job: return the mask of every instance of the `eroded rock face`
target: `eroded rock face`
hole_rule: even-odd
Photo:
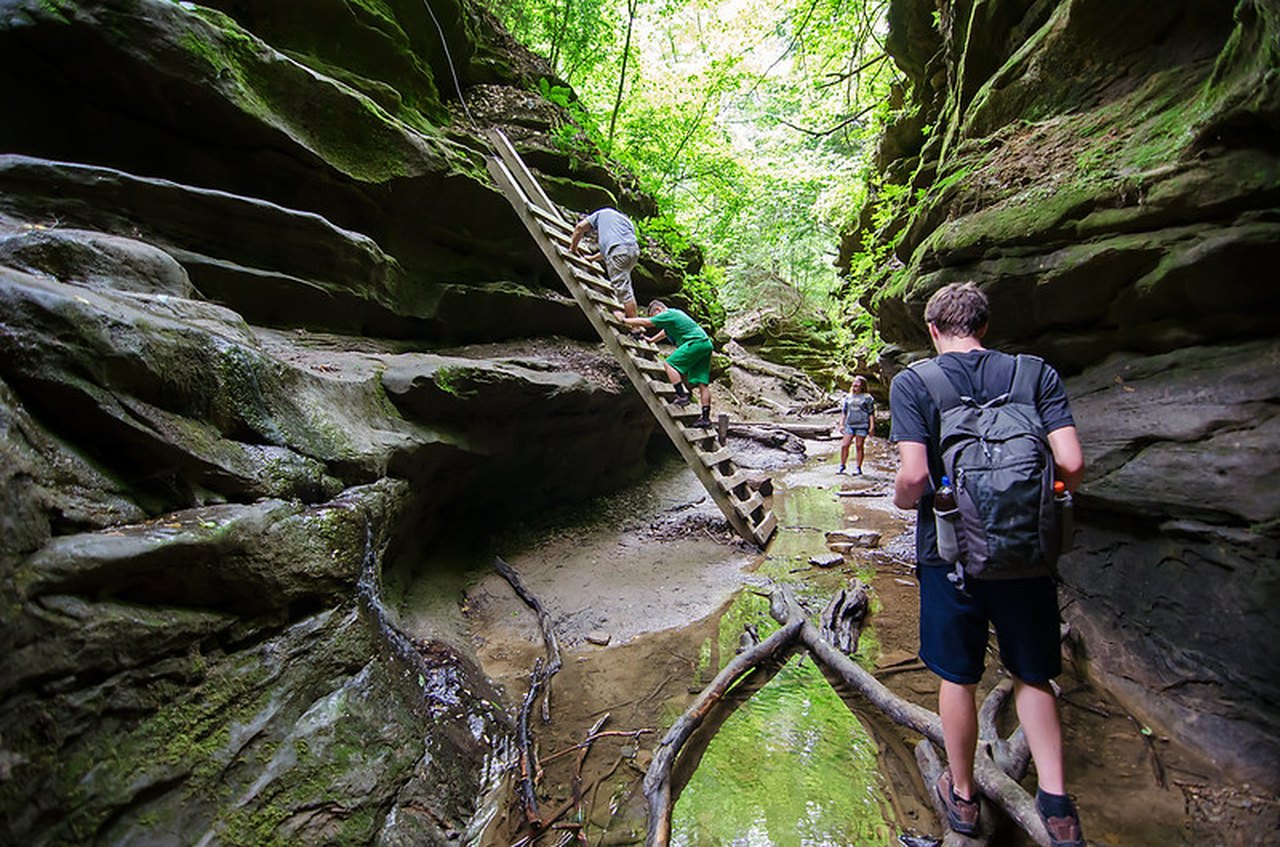
[[[921,311],[930,294],[945,283],[973,279],[991,295],[991,345],[1042,354],[1067,377],[1090,469],[1078,499],[1081,547],[1063,563],[1072,620],[1091,665],[1133,710],[1244,778],[1277,788],[1280,771],[1280,650],[1275,641],[1280,593],[1276,562],[1280,495],[1276,401],[1280,388],[1273,335],[1280,303],[1270,284],[1280,260],[1280,79],[1275,72],[1280,21],[1273,4],[1258,2],[1109,4],[1092,0],[944,4],[937,27],[931,26],[932,1],[894,0],[889,45],[912,85],[912,104],[881,147],[881,167],[920,202],[902,202],[879,237],[883,275],[867,296],[892,351],[883,363],[890,375],[906,360],[929,352]],[[865,229],[846,236],[846,258],[868,233]],[[930,134],[903,130],[928,124]]]
[[[383,566],[408,570],[441,529],[473,514],[508,515],[612,488],[640,468],[653,423],[567,296],[484,169],[485,143],[457,100],[518,100],[547,69],[511,44],[486,15],[448,0],[323,1],[294,7],[264,0],[214,2],[0,2],[0,154],[0,842],[11,843],[441,843],[464,837],[503,763],[510,725],[468,657],[461,632],[427,643],[406,640],[380,587]],[[522,149],[535,150],[559,200],[598,198],[637,210],[647,201],[606,171],[584,173],[549,138],[562,114],[545,103],[514,116]],[[678,262],[649,260],[645,286],[655,292],[679,287]],[[452,68],[431,15],[444,27]]]

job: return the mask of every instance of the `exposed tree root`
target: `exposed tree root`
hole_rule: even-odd
[[[669,844],[672,808],[672,770],[684,744],[736,682],[756,668],[800,648],[806,649],[820,665],[896,723],[920,734],[926,739],[917,746],[917,762],[948,837],[944,843],[953,847],[972,847],[987,844],[994,829],[992,807],[998,807],[1038,844],[1048,847],[1049,838],[1036,812],[1033,798],[1016,782],[1025,774],[1031,757],[1021,728],[1005,739],[996,731],[996,717],[1013,690],[1012,681],[1004,681],[987,696],[980,710],[980,737],[973,776],[983,798],[983,827],[978,838],[966,838],[950,831],[933,787],[943,767],[935,749],[944,745],[941,721],[937,714],[895,695],[877,679],[826,640],[785,586],[778,586],[770,596],[771,615],[783,625],[767,639],[735,656],[699,695],[661,741],[644,780],[644,792],[649,805],[647,846],[662,847]],[[827,611],[838,617],[861,586],[855,586],[842,598],[837,596]],[[856,649],[856,634],[850,644],[847,631],[835,633],[850,652]]]

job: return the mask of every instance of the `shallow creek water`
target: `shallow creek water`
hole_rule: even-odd
[[[864,477],[835,476],[831,442],[812,442],[806,463],[775,472],[779,532],[764,555],[711,530],[717,514],[689,471],[670,462],[635,489],[506,533],[483,548],[443,552],[405,587],[401,615],[406,628],[420,638],[465,630],[484,672],[501,687],[513,715],[528,685],[529,671],[544,651],[535,616],[490,567],[494,552],[510,562],[552,615],[565,664],[552,683],[551,722],[531,721],[544,771],[539,786],[540,811],[567,808],[562,820],[581,827],[591,845],[643,843],[646,808],[640,785],[658,739],[733,654],[745,625],[753,625],[762,639],[775,629],[764,595],[770,582],[788,582],[814,615],[855,575],[872,588],[872,611],[855,658],[901,696],[936,710],[936,680],[915,662],[917,595],[911,575],[911,519],[888,502],[893,473],[887,445],[875,441]],[[715,731],[693,736],[675,784],[685,783],[674,808],[672,842],[679,845],[894,845],[902,834],[940,834],[909,748],[916,740],[832,685],[802,653],[762,684],[745,687],[713,721]],[[1209,843],[1187,817],[1177,779],[1198,777],[1195,766],[1144,734],[1109,698],[1067,673],[1061,680],[1069,773],[1084,777],[1071,785],[1093,843],[1115,845]],[[852,527],[881,532],[879,548],[854,551],[843,564],[826,570],[809,564],[810,557],[828,553],[825,532]],[[498,813],[482,843],[511,845],[521,833],[518,809]],[[583,755],[576,747],[605,716],[604,732]],[[1169,775],[1164,789],[1153,779],[1153,751]],[[993,660],[983,689],[999,679],[999,663]],[[556,844],[569,830],[546,834],[537,844]],[[1030,843],[1012,832],[1003,844]]]
[[[672,842],[677,845],[731,844],[754,845],[845,844],[884,844],[890,841],[892,813],[877,763],[877,744],[812,662],[794,655],[774,678],[740,704],[718,729],[674,807]],[[839,571],[810,574],[809,557],[825,550],[824,530],[843,526],[843,504],[826,488],[781,489],[775,497],[781,531],[755,572],[756,577],[794,585],[798,597],[817,610],[848,578]],[[720,619],[716,636],[721,657],[732,657],[745,626],[754,626],[762,639],[778,627],[770,616],[767,599],[752,591],[740,592]],[[872,626],[864,635],[861,654],[873,660],[875,638]]]

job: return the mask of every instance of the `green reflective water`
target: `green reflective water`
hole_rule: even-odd
[[[810,659],[796,655],[773,679],[744,703],[720,727],[674,806],[672,844],[687,847],[710,845],[768,845],[778,847],[805,845],[891,845],[894,831],[876,760],[876,744]],[[807,571],[808,557],[825,550],[824,532],[843,526],[843,507],[830,490],[800,489],[775,498],[782,528],[759,572],[777,581],[793,582],[798,596],[811,597],[819,610],[831,593],[848,581],[848,574]],[[709,665],[700,671],[704,683],[733,656],[744,624],[755,624],[762,639],[778,627],[768,613],[768,599],[745,591],[720,620],[717,644],[704,644],[699,654]]]

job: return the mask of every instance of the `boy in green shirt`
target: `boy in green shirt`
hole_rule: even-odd
[[[613,312],[616,318],[631,327],[658,331],[647,338],[652,344],[667,338],[677,348],[663,361],[669,379],[676,391],[675,406],[686,406],[690,401],[690,395],[686,385],[699,387],[702,415],[693,425],[705,428],[710,426],[710,361],[713,345],[707,333],[682,310],[668,307],[658,299],[648,305],[648,317],[629,317],[619,311]]]

